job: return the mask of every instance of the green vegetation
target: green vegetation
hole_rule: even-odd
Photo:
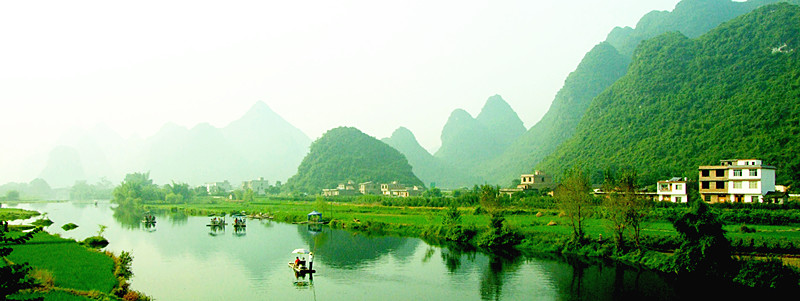
[[[526,129],[516,113],[498,94],[488,99],[478,116],[474,118],[468,113],[461,109],[454,110],[446,122],[441,135],[442,145],[434,155],[450,165],[465,170],[469,170],[479,163],[496,157],[515,140],[524,133]],[[459,186],[468,185],[472,182],[461,182]],[[458,179],[466,179],[463,175]]]
[[[64,224],[61,228],[66,231],[69,231],[79,227],[77,225],[73,223],[66,223],[68,224]]]
[[[10,221],[23,219],[27,219],[38,215],[41,213],[34,211],[21,209],[11,208],[0,208],[0,221]]]
[[[397,181],[402,184],[424,186],[422,182],[414,175],[406,159],[401,153],[382,142],[354,128],[340,127],[328,131],[311,145],[310,151],[298,168],[297,173],[288,180],[285,186],[291,191],[318,194],[325,188],[335,188],[338,184],[352,181],[357,184],[362,182],[387,183]]]
[[[627,74],[595,99],[581,121],[573,137],[559,146],[558,150],[541,162],[536,168],[558,175],[579,161],[591,171],[594,182],[600,182],[603,174],[598,171],[611,167],[632,167],[640,171],[644,181],[650,183],[672,176],[697,177],[697,166],[715,164],[721,159],[749,157],[760,158],[778,168],[777,183],[798,187],[795,182],[800,178],[800,160],[796,157],[800,128],[800,107],[795,100],[800,88],[800,54],[796,50],[800,45],[800,6],[783,3],[763,7],[726,23],[694,40],[676,32],[665,34],[639,44]]]
[[[25,234],[18,232],[0,233],[7,234],[0,245],[4,249],[11,250],[0,255],[5,256],[5,263],[0,263],[3,281],[15,279],[16,286],[3,285],[2,288],[13,288],[13,291],[2,291],[1,298],[11,293],[14,299],[43,297],[47,300],[85,300],[89,299],[100,300],[150,300],[146,295],[128,289],[128,280],[132,275],[129,268],[132,258],[129,253],[123,251],[118,258],[109,252],[102,252],[87,248],[73,240],[65,239],[38,230]],[[35,291],[25,291],[34,287]],[[19,244],[27,240],[28,244]]]

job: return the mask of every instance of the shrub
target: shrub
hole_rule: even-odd
[[[90,236],[92,237],[87,237],[83,242],[82,240],[82,244],[88,247],[98,249],[102,248],[108,245],[109,244],[108,240],[101,236]]]
[[[741,263],[739,271],[733,281],[749,287],[758,288],[785,289],[797,289],[800,278],[800,273],[795,269],[783,264],[781,260],[776,258],[771,258],[767,260],[748,260]]]
[[[74,229],[78,227],[79,226],[73,223],[66,223],[68,224],[64,224],[61,228],[66,231],[69,231]]]

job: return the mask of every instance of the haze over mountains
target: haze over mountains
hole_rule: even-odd
[[[490,96],[476,118],[463,109],[455,108],[441,132],[441,147],[433,154],[424,149],[411,131],[402,127],[381,141],[402,153],[415,174],[424,184],[452,188],[488,183],[507,185],[520,174],[540,169],[558,176],[569,165],[584,164],[594,170],[613,167],[634,166],[650,180],[672,176],[690,176],[697,164],[712,164],[729,157],[759,157],[786,170],[783,180],[800,175],[800,164],[782,152],[773,151],[763,143],[793,148],[796,142],[790,135],[773,135],[770,131],[797,132],[792,123],[773,116],[794,116],[796,104],[794,73],[796,32],[792,17],[795,6],[780,6],[780,21],[768,21],[765,12],[724,23],[764,5],[784,1],[764,0],[737,2],[725,0],[683,0],[670,12],[652,12],[643,17],[635,28],[614,28],[605,41],[596,45],[566,79],[548,111],[538,123],[526,130],[517,114],[500,95]],[[231,179],[232,183],[261,176],[274,180],[286,179],[295,174],[310,145],[308,137],[273,112],[264,103],[258,103],[240,119],[223,128],[202,124],[190,129],[167,123],[155,136],[144,139],[123,139],[100,126],[74,138],[51,152],[50,159],[40,175],[54,187],[70,185],[77,179],[103,176],[120,178],[127,172],[149,170],[157,182],[179,181],[194,184]],[[743,138],[730,140],[732,144],[718,143],[711,137],[724,137],[724,129],[737,129]],[[724,122],[711,122],[720,116],[730,117]]]
[[[75,180],[89,180],[105,177],[117,182],[127,173],[138,171],[149,171],[153,180],[159,183],[184,182],[196,185],[208,182],[228,180],[235,184],[260,177],[274,180],[284,180],[295,173],[297,166],[308,150],[310,138],[276,114],[264,102],[258,102],[239,119],[222,128],[217,128],[207,124],[200,124],[190,129],[170,123],[166,124],[154,135],[145,139],[134,138],[126,140],[101,127],[96,128],[63,142],[71,143],[52,149],[47,165],[39,176],[55,187],[71,186]]]

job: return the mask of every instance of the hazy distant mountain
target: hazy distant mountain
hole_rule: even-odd
[[[634,167],[649,183],[672,176],[697,177],[697,166],[717,164],[721,159],[758,158],[777,167],[778,184],[795,184],[800,177],[800,160],[796,155],[800,150],[800,125],[797,121],[800,111],[797,96],[800,92],[800,7],[784,3],[763,7],[726,23],[694,40],[676,32],[668,33],[642,43],[637,49],[627,74],[594,100],[578,126],[574,135],[537,166],[557,174],[575,164],[596,172],[615,167]]]
[[[608,36],[606,41],[594,47],[583,59],[576,70],[569,75],[561,89],[557,94],[549,110],[537,124],[532,127],[501,155],[481,166],[478,172],[486,177],[489,182],[504,184],[523,173],[532,171],[534,166],[555,150],[557,146],[572,136],[576,127],[594,98],[625,74],[634,49],[643,40],[671,31],[679,31],[690,37],[696,37],[726,21],[768,3],[780,2],[777,0],[753,0],[746,2],[736,2],[728,0],[684,0],[677,4],[672,12],[654,11],[641,18],[635,28],[615,28]],[[800,1],[791,0],[792,4]]]
[[[72,131],[61,140],[69,146],[71,153],[64,149],[55,149],[41,176],[55,187],[72,185],[75,180],[87,180],[91,183],[102,177],[107,177],[113,182],[119,182],[126,173],[148,171],[156,183],[185,182],[196,185],[208,182],[228,180],[235,185],[242,181],[262,177],[273,180],[284,180],[296,172],[296,168],[308,150],[310,138],[276,114],[264,103],[258,102],[242,117],[223,128],[217,128],[207,123],[198,124],[191,129],[168,122],[154,135],[145,139],[136,138],[124,139],[104,126],[98,126],[87,131]]]
[[[442,145],[434,156],[456,167],[469,168],[477,165],[486,160],[492,159],[500,154],[516,139],[526,131],[520,118],[498,94],[489,98],[477,118],[473,118],[470,114],[461,109],[454,110],[443,128],[441,136]]]
[[[455,188],[482,182],[479,177],[462,169],[455,167],[432,155],[420,145],[411,131],[404,127],[399,127],[390,137],[380,140],[403,153],[412,167],[414,172],[427,186],[434,182],[437,187],[450,188]]]
[[[39,178],[43,179],[53,187],[66,187],[71,185],[77,180],[85,180],[86,176],[82,162],[79,153],[75,148],[68,146],[57,146],[51,150],[46,166],[42,171]]]
[[[422,181],[415,176],[405,156],[395,149],[377,139],[366,134],[355,128],[347,127],[339,127],[330,130],[317,140],[312,143],[308,154],[297,169],[297,173],[287,181],[286,185],[290,190],[316,194],[320,193],[325,188],[335,188],[338,184],[352,181],[356,184],[369,181],[377,183],[386,183],[397,181],[402,184],[423,186]]]

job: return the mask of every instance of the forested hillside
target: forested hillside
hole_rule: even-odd
[[[514,110],[498,94],[488,98],[478,117],[474,118],[467,112],[462,109],[457,109],[452,112],[442,131],[441,136],[442,145],[434,156],[443,160],[451,165],[461,168],[471,168],[486,160],[494,158],[501,154],[512,142],[525,132],[525,127]],[[466,186],[471,183],[462,183]]]
[[[380,140],[404,154],[413,169],[414,174],[422,180],[427,185],[435,184],[436,187],[451,188],[456,188],[470,185],[464,183],[481,183],[480,179],[473,174],[464,169],[457,168],[432,155],[420,145],[411,131],[403,127],[394,131],[391,136]]]
[[[724,22],[765,4],[778,2],[781,0],[753,0],[745,2],[736,2],[728,0],[685,0],[678,3],[672,12],[654,11],[642,17],[635,27],[615,28],[608,36],[605,42],[596,46],[585,56],[576,70],[569,75],[560,91],[556,95],[548,111],[541,120],[518,139],[502,155],[481,165],[479,172],[490,182],[503,184],[523,173],[531,171],[535,165],[573,135],[576,127],[594,98],[625,74],[633,51],[640,42],[667,32],[678,31],[689,37],[697,37]],[[798,0],[791,0],[792,4]]]
[[[345,127],[340,127],[328,131],[321,137],[312,143],[308,154],[302,161],[295,175],[288,179],[286,185],[289,190],[318,194],[325,188],[334,188],[341,183],[352,181],[356,184],[369,181],[380,183],[386,183],[397,181],[402,184],[423,186],[422,182],[416,177],[404,155],[390,146],[366,134],[355,128]]]
[[[800,160],[796,155],[800,149],[800,101],[800,52],[800,7],[784,3],[763,7],[724,24],[697,39],[691,39],[680,33],[672,32],[644,42],[637,48],[627,74],[594,100],[576,129],[576,134],[536,167],[557,174],[574,165],[585,166],[597,174],[606,168],[633,167],[649,182],[674,176],[697,178],[697,165],[717,164],[720,159],[745,158],[759,158],[778,168],[778,184],[793,184],[800,175]]]

